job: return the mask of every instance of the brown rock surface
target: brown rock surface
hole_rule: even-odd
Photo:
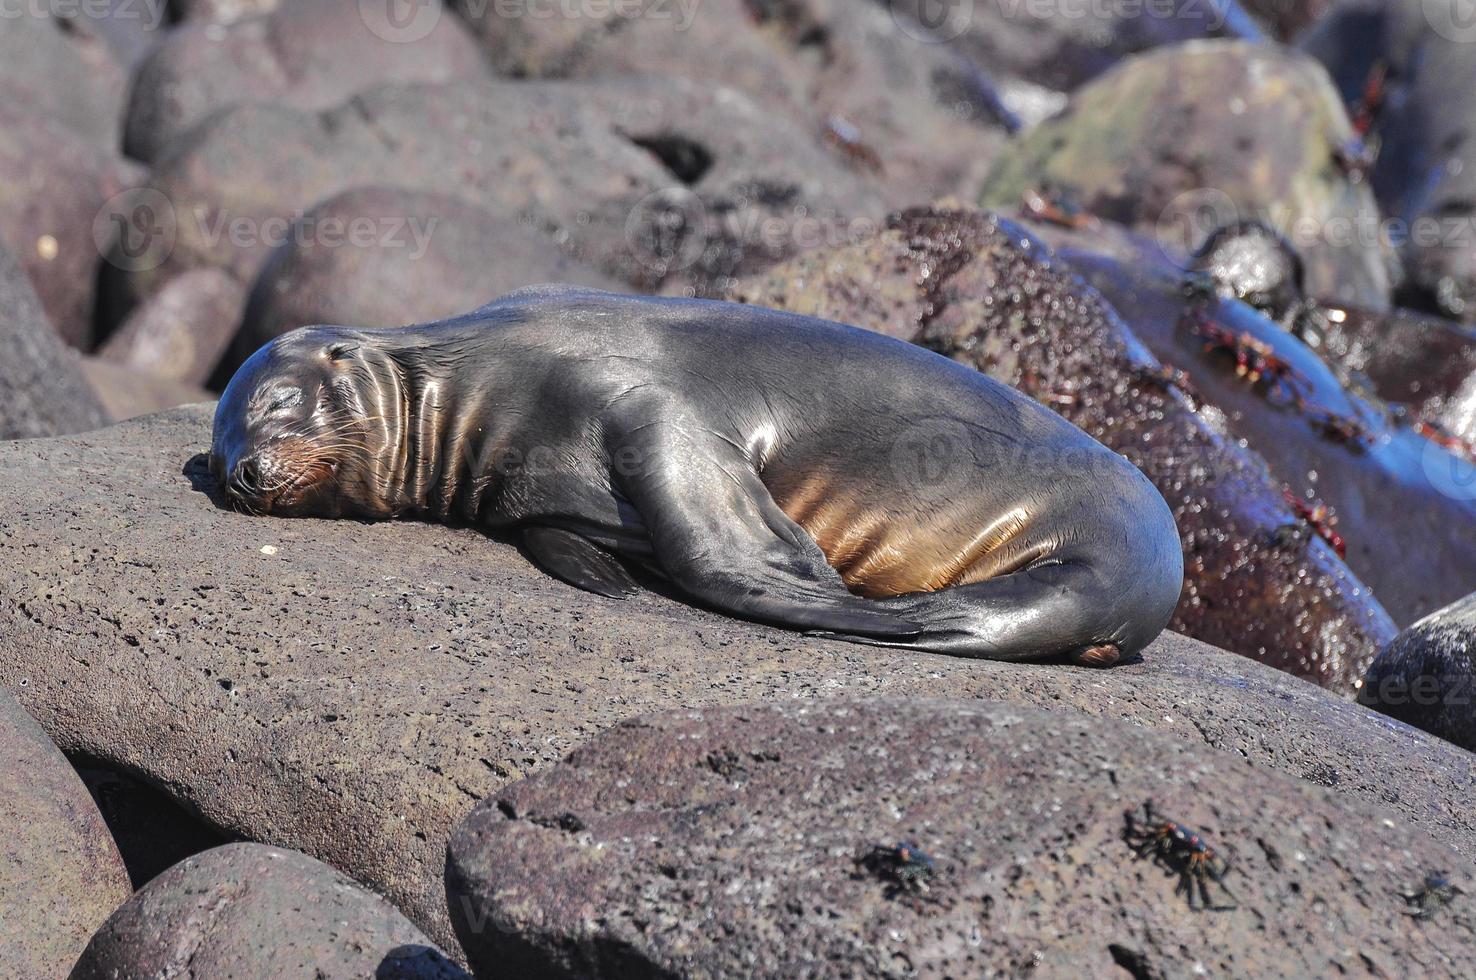
[[[991,703],[913,699],[759,705],[653,714],[623,723],[577,750],[562,764],[507,788],[479,806],[450,839],[447,878],[453,918],[474,968],[488,976],[507,971],[532,976],[972,976],[1019,972],[1045,976],[1175,976],[1464,975],[1476,948],[1476,907],[1463,898],[1420,922],[1402,895],[1439,870],[1470,892],[1470,867],[1459,854],[1381,809],[1262,770],[1224,753],[1080,713]],[[1152,799],[1160,813],[1200,831],[1233,865],[1221,884],[1206,883],[1209,909],[1190,909],[1173,868],[1137,856],[1125,836],[1125,815]],[[917,893],[896,879],[896,865],[864,863],[873,847],[913,841],[934,863]]]
[[[304,850],[384,894],[447,949],[452,947],[441,882],[446,836],[472,805],[516,777],[544,767],[608,725],[644,711],[778,699],[853,696],[985,698],[1078,710],[1134,722],[1190,744],[1208,743],[1355,798],[1384,803],[1460,852],[1476,858],[1476,821],[1467,803],[1476,786],[1472,756],[1285,674],[1167,633],[1138,662],[1109,670],[1005,664],[868,648],[809,638],[710,614],[647,591],[623,603],[578,592],[538,572],[513,547],[470,530],[411,523],[377,524],[253,518],[214,506],[212,481],[195,456],[208,445],[211,408],[196,406],[127,423],[90,436],[0,444],[0,480],[9,495],[0,516],[0,675],[65,750],[144,777],[227,835]]]
[[[135,309],[98,350],[99,358],[132,369],[189,384],[207,383],[238,331],[246,302],[246,290],[233,278],[219,269],[201,268],[187,271],[165,284],[157,294]]]
[[[0,243],[0,351],[4,352],[0,359],[0,439],[17,439],[79,431],[103,425],[107,420],[105,410],[84,375],[79,356],[65,346],[48,321],[27,275],[9,252]]]
[[[491,73],[478,48],[455,17],[439,16],[429,32],[407,44],[377,34],[363,13],[375,5],[341,0],[294,0],[267,14],[230,21],[189,22],[172,31],[135,72],[127,118],[125,148],[135,159],[154,161],[190,128],[213,113],[241,103],[268,103],[307,110],[328,109],[358,92],[381,84],[438,83],[487,78]],[[422,0],[415,7],[438,13],[440,0]]]
[[[64,977],[93,932],[131,892],[127,872],[104,822],[82,782],[67,760],[8,691],[0,688],[0,781],[6,789],[0,797],[0,932],[0,976],[20,978]]]
[[[513,289],[541,282],[561,282],[619,291],[617,283],[567,256],[554,241],[510,218],[496,216],[457,198],[390,187],[359,187],[323,202],[305,215],[292,239],[273,254],[257,282],[228,368],[237,365],[256,348],[287,331],[310,324],[382,327],[432,321],[468,312]],[[363,236],[351,237],[348,230],[363,228]]]
[[[71,980],[159,977],[226,978],[233,980],[270,980],[311,977],[317,980],[471,980],[396,909],[343,875],[303,854],[255,844],[232,844],[186,859],[155,879],[113,914],[90,942],[71,975]]]

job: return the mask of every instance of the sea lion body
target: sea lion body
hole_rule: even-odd
[[[514,293],[464,317],[392,331],[313,327],[284,336],[253,355],[228,386],[217,412],[211,462],[235,500],[248,509],[300,516],[421,517],[520,532],[530,557],[559,578],[606,595],[626,595],[635,584],[614,554],[657,570],[687,596],[735,615],[857,640],[1001,659],[1065,656],[1101,663],[1138,650],[1163,628],[1176,604],[1182,579],[1181,549],[1171,514],[1159,494],[1133,466],[1036,402],[947,358],[881,335],[794,314],[717,302],[632,297],[565,287],[536,287]]]

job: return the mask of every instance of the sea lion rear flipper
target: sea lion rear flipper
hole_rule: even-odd
[[[535,526],[523,530],[521,542],[527,553],[538,566],[551,575],[571,585],[610,598],[627,598],[639,591],[639,587],[625,567],[614,557],[583,537],[573,532],[553,527]]]
[[[620,487],[640,515],[658,562],[666,577],[687,595],[722,612],[793,629],[863,635],[892,640],[915,638],[922,628],[873,601],[851,594],[811,537],[775,518],[780,512],[750,461],[733,443],[705,430],[692,430],[672,422],[650,422],[651,412],[625,432],[611,431],[612,455],[629,452],[647,464],[619,476]]]

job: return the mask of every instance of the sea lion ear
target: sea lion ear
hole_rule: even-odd
[[[351,342],[334,342],[327,346],[325,353],[330,360],[337,361],[351,359],[358,350],[358,345]]]

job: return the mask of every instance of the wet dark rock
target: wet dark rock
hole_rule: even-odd
[[[78,9],[83,5],[19,3],[8,6],[0,22],[0,86],[6,94],[6,113],[23,113],[50,121],[72,133],[95,151],[116,151],[120,141],[123,100],[126,88],[126,73],[106,44],[76,19],[37,15],[51,7]],[[16,124],[9,119],[0,125],[0,133]]]
[[[1470,323],[1476,323],[1476,168],[1471,167],[1471,140],[1476,119],[1468,94],[1476,83],[1476,34],[1462,0],[1430,0],[1417,4],[1362,0],[1341,4],[1301,40],[1301,46],[1326,64],[1348,103],[1366,102],[1370,90],[1378,94],[1369,121],[1369,139],[1380,147],[1370,178],[1385,210],[1396,221],[1397,243],[1401,245],[1407,279],[1401,290],[1401,300]]]
[[[1434,613],[1402,632],[1371,664],[1359,701],[1392,717],[1476,752],[1476,595],[1470,595]]]
[[[676,78],[732,88],[793,122],[798,140],[822,147],[834,164],[875,182],[887,206],[901,206],[945,194],[975,195],[1012,122],[991,80],[979,66],[880,4],[825,0],[576,6],[548,5],[545,16],[526,16],[522,8],[470,0],[452,2],[483,41],[495,66],[505,75],[522,78],[614,79],[635,76]]]
[[[104,820],[125,865],[133,890],[140,888],[169,868],[188,857],[230,842],[195,816],[186,812],[165,793],[131,774],[99,764],[93,760],[76,759],[73,764]]]
[[[5,352],[0,358],[0,439],[17,439],[79,431],[103,425],[107,420],[102,406],[84,376],[77,354],[66,347],[49,323],[32,286],[18,261],[0,244],[0,351]]]
[[[1476,786],[1472,756],[1281,672],[1170,633],[1158,638],[1140,661],[1107,670],[988,662],[870,648],[802,636],[722,617],[646,591],[624,602],[591,597],[540,573],[512,546],[469,530],[421,524],[255,518],[217,507],[201,453],[210,443],[211,405],[139,419],[90,436],[0,444],[0,484],[8,488],[0,515],[0,675],[65,751],[140,776],[223,834],[306,851],[385,895],[448,951],[453,943],[442,888],[445,841],[471,805],[518,777],[549,765],[608,725],[642,712],[758,701],[854,696],[987,698],[1121,718],[1192,744],[1207,743],[1363,800],[1381,801],[1476,859],[1476,819],[1467,803]]]
[[[203,384],[208,380],[239,330],[247,295],[244,287],[227,273],[211,268],[190,269],[165,284],[154,296],[135,310],[98,350],[99,358],[149,374],[192,384]]]
[[[357,92],[381,84],[436,83],[485,79],[491,74],[476,45],[455,17],[439,15],[439,0],[417,3],[416,10],[435,17],[434,27],[411,43],[402,43],[363,14],[374,5],[338,0],[295,0],[264,16],[242,18],[229,24],[188,22],[171,33],[136,71],[128,110],[125,146],[129,155],[151,162],[201,120],[225,108],[244,103],[267,103],[306,110],[324,110],[339,104]]]
[[[156,170],[150,186],[163,196],[175,234],[158,238],[159,254],[137,264],[124,285],[135,298],[147,297],[178,273],[198,267],[217,267],[250,284],[294,221],[315,205],[352,187],[377,184],[450,195],[545,234],[574,259],[642,289],[711,293],[733,277],[755,271],[816,242],[839,240],[873,229],[882,205],[866,181],[838,164],[787,122],[734,92],[679,82],[631,81],[586,83],[518,82],[516,99],[507,97],[508,83],[378,88],[320,116],[277,107],[243,106],[218,114],[196,128]],[[702,147],[713,162],[690,187],[653,148],[677,139]]]
[[[313,977],[322,980],[360,980],[371,977],[393,980],[469,980],[469,976],[439,950],[397,910],[347,877],[302,854],[256,844],[232,844],[191,857],[156,878],[113,914],[88,944],[71,975],[71,980],[111,980],[118,977],[190,976],[264,980],[289,977]]]
[[[0,106],[0,241],[20,259],[56,329],[69,344],[82,350],[92,349],[95,285],[103,248],[115,239],[116,229],[104,216],[104,203],[144,178],[142,172],[111,152],[97,149],[70,129],[7,103]]]
[[[1300,256],[1287,240],[1272,228],[1260,222],[1236,222],[1213,231],[1191,256],[1190,269],[1208,275],[1223,294],[1243,301],[1280,322],[1293,315],[1305,297],[1305,273]]]
[[[1187,386],[1151,356],[1108,303],[1020,228],[978,211],[940,209],[905,212],[888,232],[863,245],[811,253],[738,288],[735,298],[851,323],[923,344],[1021,389],[1131,460],[1154,482],[1174,511],[1184,548],[1187,581],[1171,627],[1338,690],[1351,692],[1375,652],[1395,631],[1389,617],[1328,544],[1313,535],[1285,534],[1298,520],[1261,456],[1236,444],[1216,417],[1200,414]]]
[[[1404,408],[1408,425],[1429,421],[1449,436],[1466,443],[1476,444],[1476,328],[1402,309],[1384,312],[1334,307],[1323,311],[1321,354],[1360,384],[1367,385],[1377,397]]]
[[[101,402],[108,420],[115,422],[157,412],[177,406],[208,401],[214,396],[198,385],[92,357],[82,358],[82,371],[97,399]]]
[[[0,945],[0,975],[19,978],[63,977],[93,932],[130,893],[128,875],[101,815],[63,755],[8,692],[0,688],[0,777],[6,790],[0,794],[0,821],[5,837],[0,853],[0,918],[5,940]]]
[[[1107,719],[989,702],[880,700],[754,705],[645,715],[598,736],[556,767],[509,787],[473,810],[448,847],[448,896],[459,936],[476,970],[546,976],[835,975],[979,976],[998,971],[1080,976],[1115,976],[1126,961],[1134,976],[1390,974],[1463,975],[1476,947],[1476,914],[1468,865],[1455,850],[1381,809],[1259,768],[1240,759]],[[1134,851],[1148,800],[1159,814],[1198,830],[1229,864],[1221,882],[1204,882],[1205,910],[1181,895],[1183,860],[1152,861]],[[1413,917],[1404,894],[1444,868],[1463,893],[1426,923]],[[922,869],[904,878],[895,863],[867,858],[901,841]]]
[[[1184,44],[1132,58],[1076,92],[1065,112],[1028,132],[997,160],[981,199],[989,206],[1012,209],[1029,193],[1050,182],[1074,193],[1089,214],[1129,226],[1157,241],[1181,262],[1217,228],[1239,221],[1260,220],[1288,236],[1303,258],[1309,294],[1375,308],[1386,307],[1390,288],[1389,257],[1379,237],[1379,215],[1367,181],[1357,181],[1338,164],[1339,149],[1354,135],[1345,111],[1321,66],[1310,58],[1278,48],[1227,40]]]
[[[890,0],[884,5],[909,21],[912,32],[950,40],[976,62],[1006,76],[1020,78],[1059,91],[1070,91],[1104,73],[1132,55],[1159,47],[1202,38],[1237,38],[1259,41],[1262,31],[1235,0],[1207,2],[1141,3],[1119,0],[1077,6],[1055,3],[1003,2],[930,6],[927,0]]]
[[[1189,373],[1201,404],[1215,408],[1228,431],[1263,456],[1278,479],[1309,506],[1328,504],[1337,522],[1331,530],[1345,541],[1347,562],[1399,624],[1407,624],[1464,594],[1476,578],[1476,554],[1467,543],[1476,529],[1476,469],[1448,449],[1390,418],[1382,405],[1347,389],[1314,350],[1241,302],[1213,297],[1186,300],[1181,279],[1101,257],[1062,253],[1112,305],[1157,357]],[[1321,533],[1314,520],[1302,520],[1300,533]]]
[[[457,198],[390,187],[362,187],[345,192],[313,208],[296,226],[290,240],[273,255],[256,283],[235,348],[222,375],[226,375],[255,349],[281,334],[304,325],[325,323],[365,327],[397,326],[441,319],[474,310],[502,294],[532,283],[561,282],[619,291],[620,284],[572,259],[550,238],[512,218],[491,214]]]

